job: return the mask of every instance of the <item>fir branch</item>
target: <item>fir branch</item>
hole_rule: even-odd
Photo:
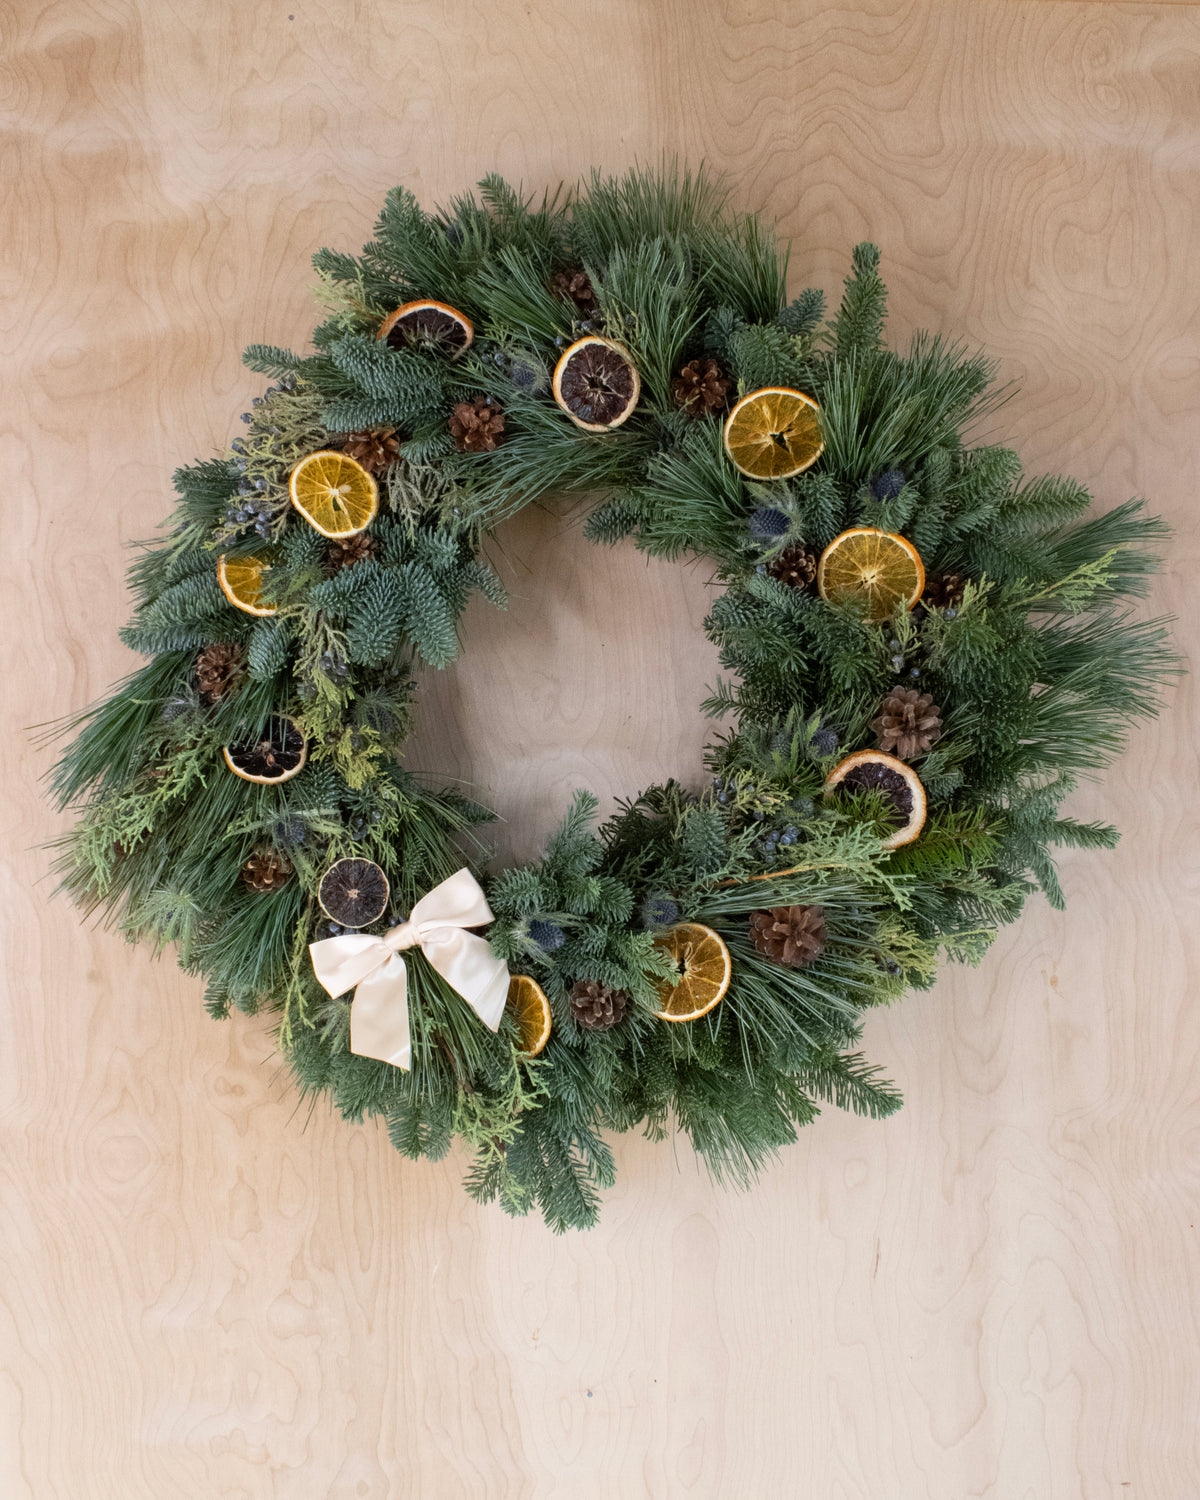
[[[846,280],[842,302],[830,329],[837,355],[844,359],[872,352],[880,346],[886,315],[886,290],[878,272],[880,253],[875,245],[863,241],[852,252],[852,273]]]

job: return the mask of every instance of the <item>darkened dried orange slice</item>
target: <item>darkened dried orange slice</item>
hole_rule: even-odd
[[[706,926],[695,923],[681,923],[655,938],[654,947],[672,956],[678,967],[677,978],[657,980],[659,1009],[654,1013],[661,1019],[672,1022],[690,1021],[703,1016],[717,1005],[729,988],[732,967],[729,950],[718,934]]]
[[[614,341],[593,335],[578,340],[566,349],[556,365],[553,377],[554,400],[580,428],[595,433],[611,431],[626,421],[637,405],[641,388],[640,376],[627,349]]]
[[[522,1052],[528,1057],[534,1057],[542,1052],[551,1034],[552,1019],[549,1001],[542,989],[532,977],[525,975],[512,975],[510,981],[507,1002],[509,1008],[514,1012],[520,1034]]]
[[[439,301],[424,299],[409,302],[394,310],[380,326],[376,337],[395,349],[430,348],[454,358],[461,354],[473,341],[474,329],[471,320],[460,311]]]
[[[911,767],[892,755],[877,750],[864,750],[848,756],[837,765],[826,779],[825,788],[828,793],[840,785],[851,790],[878,790],[893,810],[897,824],[896,831],[882,842],[886,849],[900,848],[916,839],[925,823],[927,811],[926,795],[922,782]]]
[[[869,527],[859,527],[845,531],[826,547],[818,563],[817,580],[818,592],[823,599],[833,602],[851,597],[865,597],[869,602],[868,622],[876,623],[889,618],[899,604],[910,610],[922,595],[925,579],[923,563],[915,547],[904,537]]]
[[[785,479],[808,469],[819,458],[824,446],[817,403],[805,394],[789,388],[764,388],[748,393],[736,403],[725,422],[723,441],[726,453],[741,473],[758,480]]]
[[[272,717],[260,734],[223,746],[223,755],[228,768],[243,780],[263,784],[282,783],[297,775],[306,762],[307,744],[298,726],[287,716],[278,715]]]
[[[384,871],[376,862],[364,858],[350,857],[335,862],[324,874],[318,888],[318,900],[322,910],[336,922],[348,928],[359,928],[377,921],[386,910],[390,894],[390,886]]]

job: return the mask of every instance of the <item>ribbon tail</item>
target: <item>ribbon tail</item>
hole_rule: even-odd
[[[469,1002],[487,1027],[494,1033],[499,1027],[507,1001],[510,984],[510,976],[506,963],[492,956],[489,949],[488,958],[492,967],[492,973],[485,989]],[[485,940],[479,939],[486,946]]]
[[[354,1054],[378,1059],[408,1071],[411,1067],[411,1044],[407,996],[407,973],[404,961],[398,953],[393,953],[386,962],[358,984],[352,1001],[350,1019],[350,1047]]]
[[[422,949],[430,963],[455,991],[461,995],[490,1030],[498,1029],[507,998],[510,977],[505,962],[494,956],[486,940],[463,929],[447,927],[422,936]]]

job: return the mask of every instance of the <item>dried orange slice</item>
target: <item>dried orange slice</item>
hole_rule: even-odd
[[[262,577],[268,566],[266,560],[258,556],[245,556],[231,557],[224,553],[218,558],[217,573],[219,585],[228,601],[236,608],[251,615],[262,617],[276,615],[276,606],[264,604],[262,593]]]
[[[549,1002],[544,992],[534,979],[526,975],[512,975],[510,979],[507,1001],[508,1006],[514,1011],[520,1034],[521,1051],[529,1058],[541,1053],[550,1037],[552,1020]]]
[[[276,715],[270,719],[262,733],[237,742],[231,742],[223,747],[224,760],[229,769],[241,779],[260,784],[277,784],[291,779],[305,766],[307,754],[307,742],[297,725],[288,716]]]
[[[473,341],[474,329],[471,320],[458,310],[439,301],[425,299],[407,302],[394,310],[381,324],[376,338],[385,341],[391,348],[402,349],[417,347],[433,348],[454,358],[461,354]]]
[[[899,825],[894,833],[883,841],[883,848],[896,849],[916,839],[925,823],[927,811],[926,794],[922,783],[911,767],[892,755],[877,750],[864,750],[848,756],[837,765],[826,779],[825,786],[827,792],[840,785],[857,790],[878,790],[895,811]]]
[[[376,516],[378,509],[378,486],[373,476],[357,461],[345,454],[319,450],[300,461],[291,472],[289,489],[293,506],[321,534],[332,539],[344,538],[362,532]]]
[[[587,336],[570,345],[560,357],[553,374],[553,395],[555,401],[580,428],[595,433],[610,431],[625,422],[638,404],[641,386],[640,377],[628,350],[618,343],[598,336]]]
[[[910,610],[922,595],[925,579],[924,565],[916,549],[905,537],[868,527],[858,527],[843,532],[826,547],[818,563],[817,584],[820,596],[828,601],[866,595],[870,603],[869,622],[877,623],[890,617],[899,604]]]
[[[337,923],[349,929],[356,929],[370,925],[382,917],[390,897],[390,884],[382,867],[373,861],[356,856],[337,860],[323,875],[318,888],[318,902],[322,910]]]
[[[661,1020],[681,1022],[697,1019],[713,1009],[728,990],[731,978],[731,958],[728,948],[715,931],[700,924],[683,922],[655,939],[654,947],[672,956],[680,970],[677,979],[657,980],[659,1008],[655,1013]]]
[[[764,388],[749,393],[736,403],[725,422],[723,440],[726,453],[740,472],[754,479],[785,479],[808,469],[819,457],[824,448],[817,403],[801,392],[788,388]]]

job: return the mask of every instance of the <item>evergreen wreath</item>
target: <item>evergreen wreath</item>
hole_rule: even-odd
[[[883,1118],[901,1099],[855,1049],[866,1010],[932,983],[940,956],[975,963],[1036,887],[1062,906],[1052,847],[1112,848],[1116,830],[1058,814],[1076,781],[1109,763],[1174,666],[1163,621],[1131,618],[1167,530],[1135,500],[1088,517],[1089,492],[1070,478],[1025,478],[1016,453],[963,435],[1000,402],[991,361],[941,337],[918,334],[902,353],[884,344],[885,294],[874,246],[859,244],[835,315],[815,288],[786,300],[787,253],[756,217],[734,213],[704,173],[636,171],[533,201],[495,176],[435,214],[395,188],[361,257],[323,250],[314,259],[324,316],[308,356],[256,344],[244,363],[271,379],[225,454],[178,470],[174,514],[129,572],[137,610],[121,638],[150,661],[70,726],[77,734],[52,775],[59,804],[81,810],[56,859],[65,889],[135,938],[176,947],[184,971],[205,975],[210,1014],[270,1012],[301,1090],[327,1094],[347,1120],[379,1114],[402,1154],[440,1158],[459,1135],[474,1152],[466,1190],[515,1214],[537,1206],[555,1230],[592,1224],[615,1167],[602,1131],[682,1129],[718,1179],[744,1183],[827,1102]],[[460,612],[473,592],[503,608],[504,590],[480,554],[489,529],[533,500],[573,492],[599,496],[586,534],[669,558],[703,554],[721,586],[704,627],[729,672],[702,707],[733,722],[707,749],[707,776],[649,787],[597,827],[595,797],[580,792],[538,862],[486,875],[485,807],[413,776],[398,761],[413,724],[415,673],[454,661]],[[348,932],[377,938],[464,865],[484,881],[490,953],[517,976],[493,1032],[416,947],[404,954],[412,1064],[406,1069],[350,1050],[351,1000],[318,984],[308,946]]]

